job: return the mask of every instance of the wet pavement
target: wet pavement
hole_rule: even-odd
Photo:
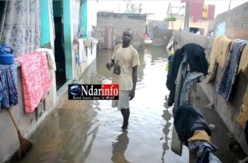
[[[135,98],[130,103],[130,117],[128,130],[124,131],[121,130],[122,121],[122,117],[119,111],[115,108],[111,108],[111,101],[104,100],[100,101],[69,101],[66,93],[57,108],[39,127],[30,139],[34,145],[30,152],[21,160],[18,161],[14,159],[10,162],[31,163],[127,163],[187,163],[189,159],[187,147],[183,146],[183,152],[182,156],[178,156],[170,150],[173,120],[172,115],[172,108],[167,108],[166,97],[169,93],[165,85],[167,72],[165,70],[165,66],[167,61],[166,51],[161,48],[150,48],[139,52],[141,65],[138,70],[138,80]],[[231,163],[246,156],[242,153],[233,153],[228,150],[228,144],[230,140],[228,137],[228,131],[214,110],[203,109],[203,106],[208,104],[206,97],[198,87],[198,91],[195,95],[195,103],[206,116],[208,116],[207,121],[217,125],[217,130],[213,132],[213,143],[220,147],[216,155],[225,163]],[[88,84],[94,84],[111,83],[111,71],[107,70],[105,66],[111,55],[112,51],[108,50],[102,50],[97,53],[97,58],[84,74],[80,80],[73,83]]]

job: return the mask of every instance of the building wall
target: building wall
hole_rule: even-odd
[[[74,81],[77,82],[89,66],[95,61],[97,53],[97,48],[96,43],[92,49],[88,48],[87,47],[87,51],[85,51],[87,54],[85,61],[85,63],[81,64],[77,64],[75,60],[73,60],[74,78],[75,76]],[[73,50],[72,57],[75,57],[75,54],[78,53],[78,44],[73,44]]]
[[[185,28],[184,27],[184,20],[182,19],[178,19],[175,21],[169,21],[169,25],[168,29],[173,30],[177,30]]]
[[[50,21],[48,22],[46,21],[51,19],[50,18],[51,15],[48,13],[51,13],[49,9],[50,9],[49,6],[49,1],[47,0],[42,0],[44,1],[40,1],[40,9],[41,13],[45,13],[40,16],[41,22],[41,39],[40,37],[41,46],[43,46],[49,43],[50,41]]]
[[[215,30],[220,28],[217,28],[224,25],[225,26],[220,29],[224,30],[223,32],[227,37],[231,39],[235,39],[237,38],[247,40],[248,38],[248,2],[247,2],[242,5],[238,6],[231,10],[218,15],[217,16],[215,20],[215,26],[214,24],[215,33],[216,33],[220,32]]]
[[[214,20],[215,12],[215,5],[208,5],[208,9],[207,20]]]
[[[36,129],[46,117],[54,108],[56,104],[56,86],[55,71],[51,69],[49,71],[51,82],[51,87],[49,92],[43,98],[37,108],[33,113],[27,114],[24,112],[23,91],[21,73],[21,66],[19,62],[16,62],[18,67],[17,70],[17,80],[18,100],[18,104],[10,108],[11,111],[21,133],[24,137],[28,139]],[[19,143],[16,130],[8,114],[4,109],[0,113],[0,131],[1,129],[0,136],[1,137],[0,144],[0,162],[4,162],[8,160],[16,151],[19,147]],[[41,6],[40,9],[41,13],[41,18],[42,24],[41,28],[42,32],[41,43],[41,47],[53,48],[53,36],[51,23],[51,19],[52,15],[48,14],[51,12],[48,0],[43,0],[39,2]],[[51,43],[49,46],[49,41]]]
[[[149,36],[152,41],[154,38],[154,31],[155,29],[159,29],[163,30],[168,29],[169,25],[169,22],[162,21],[148,20],[147,21],[147,27],[146,27],[147,29],[147,33],[149,33]]]
[[[189,3],[189,15],[191,19],[193,22],[197,22],[198,20],[202,20],[202,16],[204,3],[204,0],[191,0]]]
[[[167,44],[168,44],[170,39],[171,39],[172,35],[172,30],[163,29],[155,28],[154,27],[153,34],[153,46],[159,46],[165,48],[166,48]]]
[[[97,26],[100,27],[109,27],[113,28],[113,42],[112,47],[122,42],[122,34],[125,29],[129,28],[133,30],[134,34],[133,39],[131,43],[135,48],[139,49],[143,49],[144,47],[144,42],[146,31],[146,14],[130,14],[112,13],[102,12],[98,12],[97,17]]]
[[[201,34],[205,36],[207,36],[207,35],[209,31],[209,21],[203,21],[199,22],[189,22],[189,27],[192,28],[192,27],[195,28],[199,28],[204,30],[203,34],[202,32]]]
[[[67,40],[66,43],[68,44],[67,49],[67,62],[68,73],[72,73],[67,76],[68,80],[59,91],[56,90],[56,84],[55,71],[51,69],[49,70],[50,76],[52,83],[50,90],[43,98],[33,113],[26,114],[24,111],[23,92],[21,70],[21,65],[17,62],[18,66],[17,71],[17,79],[18,101],[19,103],[11,108],[11,111],[16,122],[19,128],[22,135],[27,139],[32,135],[39,126],[51,112],[55,109],[57,105],[60,101],[62,96],[67,92],[68,84],[71,83],[74,78],[82,75],[88,66],[95,60],[96,56],[96,45],[92,50],[92,54],[90,48],[87,52],[91,55],[87,59],[85,64],[81,66],[76,67],[75,60],[75,51],[69,46],[73,46],[73,36],[72,32],[73,24],[70,20],[71,20],[71,10],[70,6],[73,1],[68,0],[64,0],[64,6],[63,6],[66,10],[62,11],[69,14],[65,14],[64,23],[67,23],[66,29],[65,36]],[[19,146],[18,136],[10,117],[6,111],[2,110],[0,113],[0,130],[3,132],[0,132],[0,162],[5,162],[18,150]],[[41,0],[41,12],[46,14],[41,14],[44,26],[40,29],[47,34],[42,39],[41,46],[44,47],[53,49],[54,36],[54,32],[52,22],[52,17],[50,8],[49,3],[50,0]],[[90,17],[95,16],[96,20],[96,14],[94,15],[90,15]]]
[[[244,95],[245,92],[247,87],[248,82],[245,78],[244,75],[240,74],[237,77],[236,84],[235,82],[234,88],[233,97],[230,102],[226,102],[224,98],[216,92],[218,86],[220,82],[221,78],[223,74],[223,70],[222,69],[218,67],[215,81],[213,83],[207,84],[204,80],[200,85],[203,90],[211,103],[213,104],[215,109],[223,121],[234,136],[240,144],[247,155],[248,153],[248,148],[245,142],[245,139],[244,132],[241,127],[237,124],[236,119],[238,113],[240,109]],[[187,32],[181,31],[177,33],[176,41],[177,43],[176,48],[179,48],[188,43],[196,43],[200,45],[206,49],[205,51],[206,53],[206,57],[209,62],[209,58],[213,43],[213,38],[211,38],[199,35],[195,35]],[[217,125],[216,123],[217,127],[218,129],[218,123]]]
[[[50,90],[47,95],[44,96],[37,108],[33,113],[26,114],[24,110],[23,93],[22,81],[21,74],[21,67],[19,63],[17,62],[18,67],[17,70],[17,80],[18,100],[18,104],[10,108],[11,111],[21,133],[24,137],[28,139],[29,137],[41,123],[49,113],[53,110],[55,105],[54,96],[54,92],[56,92],[56,87],[54,87],[54,82],[51,86]],[[9,115],[8,115],[7,111],[3,110],[2,110],[0,114],[0,130],[3,132],[0,132],[0,138],[1,136],[0,143],[0,162],[4,162],[10,158],[15,152],[19,147],[19,143],[17,133],[11,120]],[[54,70],[49,70],[51,81],[52,81],[56,81],[55,80]]]
[[[202,16],[203,19],[208,20],[213,20],[214,19],[215,9],[215,5],[212,5],[204,4]]]
[[[202,32],[201,34],[205,36],[207,36],[209,31],[213,30],[212,29],[212,22],[210,21],[200,21],[198,22],[189,22],[189,28],[199,28],[204,30],[203,34]],[[173,30],[178,30],[183,29],[184,24],[183,20],[178,20],[174,21],[173,22],[171,21],[169,22],[169,26],[168,29]],[[173,29],[172,26],[172,22],[173,24]]]
[[[87,22],[88,28],[88,33],[93,34],[90,32],[93,32],[93,27],[91,26],[96,26],[97,24],[97,12],[100,4],[96,1],[88,1],[88,24]]]

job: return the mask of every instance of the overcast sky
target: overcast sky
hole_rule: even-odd
[[[163,14],[166,13],[167,9],[168,3],[180,3],[180,0],[137,0],[133,0],[131,1],[139,5],[140,1],[143,5],[143,11],[145,12],[156,13],[158,16]],[[127,1],[121,0],[98,0],[98,10],[107,10],[111,11],[116,12],[124,10]],[[215,15],[227,11],[229,7],[230,0],[205,0],[205,4],[211,4],[216,6],[215,13]],[[231,9],[248,1],[246,0],[231,0]],[[93,0],[88,0],[91,1],[95,1]]]

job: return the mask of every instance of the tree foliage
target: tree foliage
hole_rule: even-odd
[[[174,17],[167,17],[163,20],[166,21],[176,21],[176,18]]]

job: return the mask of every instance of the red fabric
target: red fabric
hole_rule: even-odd
[[[48,92],[50,88],[51,84],[48,66],[47,58],[45,52],[36,52],[36,51],[16,58],[17,61],[21,62],[21,72],[22,78],[23,92],[24,102],[25,112],[28,113],[32,113],[38,105],[44,94]]]

